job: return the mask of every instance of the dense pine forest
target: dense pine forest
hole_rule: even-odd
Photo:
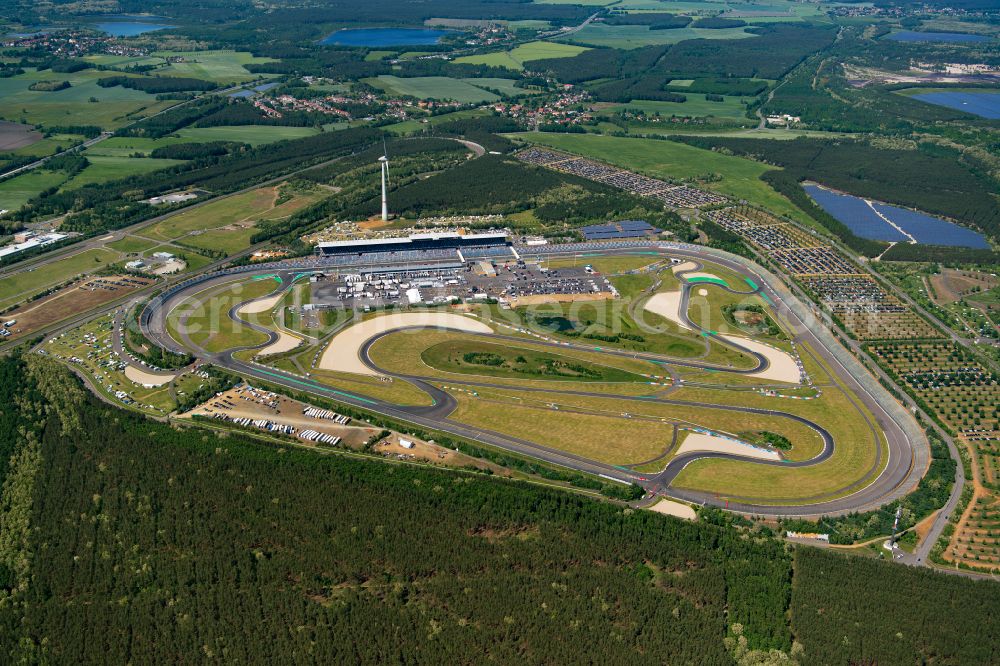
[[[995,663],[1000,636],[1000,598],[994,585],[792,547],[758,530],[734,527],[717,512],[695,524],[555,490],[443,470],[362,461],[267,445],[239,434],[221,435],[154,422],[96,401],[66,370],[40,357],[0,361],[5,476],[0,503],[0,648],[8,663],[169,663],[214,660],[232,663],[472,663],[779,663]],[[913,596],[916,588],[936,591]]]

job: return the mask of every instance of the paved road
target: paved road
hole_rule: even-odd
[[[751,499],[729,499],[729,509],[758,514],[813,516],[845,513],[873,508],[910,491],[925,471],[927,458],[926,441],[906,437],[911,425],[898,422],[908,417],[903,410],[886,409],[881,402],[893,402],[890,396],[855,379],[855,373],[871,378],[850,353],[841,358],[826,347],[838,344],[821,336],[802,320],[808,310],[790,293],[778,291],[781,287],[772,276],[736,256],[701,248],[669,246],[669,255],[694,260],[706,257],[752,279],[757,286],[752,292],[763,294],[778,305],[778,313],[792,328],[800,349],[804,342],[832,368],[849,389],[875,417],[867,423],[878,457],[862,480],[834,494],[804,497],[794,505],[770,506],[756,503]],[[430,377],[396,375],[403,380],[411,381],[431,394],[436,403],[430,407],[403,407],[337,390],[302,376],[234,359],[231,351],[223,354],[198,354],[206,360],[247,376],[298,390],[324,396],[417,425],[479,441],[559,465],[625,482],[639,482],[651,491],[694,502],[722,505],[726,500],[709,495],[673,488],[671,484],[684,466],[699,458],[742,458],[724,454],[689,454],[674,459],[661,474],[648,479],[635,472],[599,463],[518,438],[454,422],[448,418],[456,403],[452,397],[428,384]],[[193,293],[239,278],[231,273],[196,279],[151,304],[140,321],[147,335],[167,348],[182,352],[183,348],[166,334],[165,314]],[[801,466],[818,464],[834,453],[836,444],[823,428],[798,416],[775,410],[765,410],[656,398],[651,400],[662,403],[730,409],[795,419],[814,429],[824,439],[824,450],[812,460],[779,464]],[[284,279],[282,289],[287,289],[301,268],[283,269],[279,264],[255,269],[258,273],[279,273]],[[488,382],[458,381],[447,380],[451,383],[496,388]],[[603,349],[604,353],[635,357],[634,353]],[[607,255],[637,249],[626,245],[626,249],[604,250]],[[685,360],[688,367],[705,367],[711,364]],[[268,336],[268,345],[278,334],[256,326]],[[585,396],[616,397],[584,392],[567,392]],[[767,359],[753,353],[760,367]],[[634,400],[635,396],[616,396],[623,400]],[[884,447],[874,444],[884,435]],[[659,243],[647,249],[660,252]],[[745,462],[770,464],[756,459]]]

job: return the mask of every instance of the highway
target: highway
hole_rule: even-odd
[[[910,417],[870,376],[852,355],[829,349],[831,344],[844,351],[830,336],[817,330],[816,322],[805,323],[810,311],[767,272],[736,256],[696,246],[654,244],[644,249],[695,262],[706,258],[750,278],[757,286],[750,291],[733,293],[761,293],[776,304],[777,313],[792,331],[799,349],[808,348],[827,364],[847,387],[845,394],[876,417],[866,420],[876,454],[874,463],[857,482],[835,492],[801,497],[781,505],[764,504],[749,498],[727,498],[676,488],[672,484],[684,467],[697,459],[714,458],[741,460],[749,463],[804,467],[822,463],[835,453],[836,443],[826,429],[799,416],[782,411],[674,400],[666,397],[642,398],[657,403],[741,411],[795,420],[813,429],[823,439],[823,450],[810,460],[778,463],[721,453],[689,453],[673,458],[660,474],[649,476],[591,460],[522,439],[457,422],[448,418],[457,405],[453,397],[430,384],[434,377],[396,374],[378,367],[366,352],[377,338],[369,339],[361,351],[361,360],[378,373],[415,384],[435,400],[430,407],[405,407],[331,388],[311,378],[236,359],[233,350],[218,354],[198,353],[199,358],[247,377],[321,396],[419,426],[481,442],[556,465],[628,483],[638,483],[653,493],[700,504],[727,505],[732,510],[760,515],[817,517],[871,509],[904,495],[914,487],[926,469],[930,451],[925,438],[911,436],[917,428]],[[197,292],[210,293],[213,288],[252,274],[278,274],[283,280],[275,293],[287,289],[303,272],[302,262],[293,266],[276,263],[237,273],[211,274],[191,280],[150,303],[139,321],[146,335],[169,350],[190,351],[166,334],[166,313]],[[723,369],[706,362],[601,348],[601,353],[654,360],[694,368]],[[635,401],[635,396],[516,387],[520,391]],[[449,378],[447,383],[471,387],[512,389],[509,385]],[[740,350],[757,361],[756,368],[736,370],[745,374],[766,367],[767,359],[749,349]],[[602,254],[617,254],[642,248],[627,244],[621,248],[601,250]],[[275,331],[243,322],[268,336],[267,345],[277,339]],[[497,334],[491,338],[521,342],[525,339]],[[531,340],[532,344],[549,344],[564,349],[572,345]],[[696,323],[686,320],[693,330],[700,330]],[[685,283],[685,300],[692,285]],[[228,315],[237,318],[235,306]],[[593,346],[579,346],[593,353]],[[868,379],[860,382],[855,375]]]

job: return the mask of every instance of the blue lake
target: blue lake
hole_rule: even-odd
[[[933,104],[970,113],[987,119],[1000,119],[1000,92],[977,92],[941,91],[913,95],[914,99]]]
[[[345,29],[336,31],[320,41],[320,44],[361,47],[377,47],[400,46],[429,45],[437,44],[450,31],[433,29],[407,28],[369,28],[367,29]]]
[[[909,242],[911,236],[919,243],[985,249],[990,245],[982,235],[972,230],[924,213],[873,201],[871,206],[863,199],[850,195],[830,191],[815,185],[805,185],[804,189],[824,210],[848,227],[857,236],[874,240]]]
[[[955,43],[978,42],[990,41],[988,36],[963,33],[902,31],[887,35],[886,39],[905,42],[951,42]]]
[[[104,21],[95,23],[94,27],[115,37],[129,37],[138,35],[149,32],[175,27],[171,25],[136,21]]]

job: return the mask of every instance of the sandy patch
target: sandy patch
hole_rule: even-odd
[[[703,297],[708,295],[708,290],[703,288],[699,288],[697,292],[699,296],[703,296]]]
[[[645,301],[643,305],[643,309],[665,318],[675,323],[684,330],[693,330],[685,322],[680,313],[682,301],[682,291],[678,290],[670,292],[662,292],[655,294]]]
[[[164,375],[152,374],[134,366],[128,365],[124,372],[126,377],[135,383],[148,387],[157,387],[165,385],[174,379],[177,375]]]
[[[713,452],[724,453],[766,460],[781,460],[779,453],[763,448],[757,447],[735,440],[711,434],[695,432],[689,432],[675,454],[678,455],[693,452]]]
[[[467,316],[441,312],[409,312],[384,315],[355,324],[340,332],[330,341],[319,362],[319,369],[374,376],[378,374],[369,368],[360,360],[359,353],[365,342],[378,334],[398,328],[413,327],[434,327],[481,333],[493,333],[492,329],[480,321]]]
[[[696,513],[693,508],[685,504],[666,499],[661,499],[658,503],[648,508],[652,511],[663,514],[669,515],[688,520],[696,520]]]
[[[691,272],[693,273],[688,273],[682,276],[682,278],[689,281],[692,279],[696,279],[700,278],[703,279],[722,280],[718,276],[709,273],[703,272]]]
[[[801,372],[795,359],[791,354],[751,339],[739,336],[720,334],[719,337],[759,353],[768,358],[769,364],[767,370],[751,373],[747,376],[770,380],[797,384],[801,382]]]
[[[613,295],[609,292],[600,292],[596,293],[574,294],[546,294],[528,295],[510,299],[512,304],[519,306],[549,303],[582,302],[612,299]]]
[[[685,261],[685,262],[672,266],[671,270],[675,276],[680,272],[694,269],[698,266],[696,263],[689,261]]]
[[[257,314],[267,312],[273,309],[281,299],[284,294],[278,294],[257,300],[251,302],[239,308],[236,315],[253,314]]]
[[[280,330],[277,332],[279,337],[274,342],[258,351],[256,356],[261,356],[278,354],[293,350],[301,344],[303,339]]]

